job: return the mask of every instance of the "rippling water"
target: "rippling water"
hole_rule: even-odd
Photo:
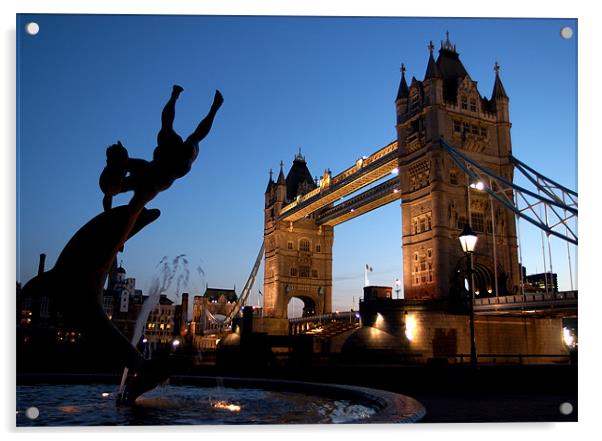
[[[189,386],[168,386],[156,389],[141,396],[134,407],[117,407],[114,400],[118,387],[99,384],[86,385],[30,385],[17,387],[17,426],[113,425],[183,425],[206,424],[271,424],[300,423],[343,423],[370,417],[377,411],[372,408],[345,400],[338,400],[296,393],[272,392],[258,389],[208,388]],[[32,407],[39,409],[39,416],[34,419],[27,418],[27,409]]]

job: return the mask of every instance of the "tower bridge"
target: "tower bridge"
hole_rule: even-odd
[[[493,89],[489,98],[483,96],[461,62],[456,47],[448,39],[442,42],[436,60],[431,42],[424,79],[406,81],[406,68],[402,64],[400,85],[395,100],[397,138],[368,156],[357,159],[353,165],[335,176],[327,169],[319,180],[313,179],[304,156],[299,151],[285,177],[283,162],[275,182],[271,174],[265,192],[264,259],[264,313],[266,318],[287,319],[287,304],[294,297],[304,301],[303,316],[330,314],[332,310],[332,249],[335,226],[397,200],[401,200],[404,291],[407,300],[441,300],[457,294],[464,289],[464,256],[457,242],[458,235],[467,222],[480,237],[473,264],[475,288],[501,300],[521,294],[522,281],[517,224],[519,218],[537,226],[549,236],[554,235],[576,245],[578,236],[572,227],[577,217],[577,193],[540,174],[513,156],[510,133],[509,98],[502,83],[499,65],[495,64]],[[525,175],[532,188],[521,187],[513,182],[515,171]],[[485,301],[478,309],[510,308]]]

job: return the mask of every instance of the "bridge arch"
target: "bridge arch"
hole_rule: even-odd
[[[286,312],[287,310],[287,318],[291,318],[304,317],[312,316],[317,314],[317,306],[316,301],[318,300],[309,295],[305,294],[297,294],[289,296],[286,303],[287,305]],[[302,310],[300,316],[292,317],[288,313],[290,304],[295,301],[302,301]]]
[[[495,292],[496,276],[494,270],[494,262],[489,256],[473,255],[474,284],[473,288],[476,297],[489,297],[498,295],[502,296],[510,294],[507,286],[509,277],[502,266],[498,264],[497,271],[497,279],[498,293]],[[465,280],[467,276],[466,267],[466,256],[463,256],[457,264],[451,281],[452,295],[459,295],[466,292],[465,284]]]

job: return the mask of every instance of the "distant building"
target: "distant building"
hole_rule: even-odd
[[[216,343],[218,338],[216,333],[219,329],[215,326],[212,330],[210,325],[214,322],[212,318],[225,319],[233,310],[238,300],[238,297],[234,289],[229,289],[211,288],[207,287],[205,293],[201,296],[194,296],[193,303],[192,320],[190,326],[190,331],[194,347],[200,350],[208,350],[215,349]]]
[[[225,318],[232,312],[238,300],[238,297],[234,289],[229,289],[211,288],[207,287],[205,293],[201,296],[194,296],[193,305],[193,314],[191,327],[195,335],[201,335],[206,323],[212,316],[220,318]]]
[[[542,273],[527,275],[524,280],[524,288],[525,292],[543,292],[541,291],[557,292],[558,290],[557,273],[545,272],[547,273]]]
[[[174,325],[175,311],[175,306],[173,301],[167,298],[166,294],[161,294],[159,300],[159,302],[156,306],[150,313],[148,317],[144,332],[144,335],[148,340],[151,345],[158,345],[169,344],[174,340],[174,336],[178,334],[179,330],[176,330]],[[147,300],[148,296],[144,299]]]

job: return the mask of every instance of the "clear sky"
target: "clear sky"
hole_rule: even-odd
[[[178,103],[175,129],[185,137],[205,114],[217,87],[226,100],[191,172],[148,205],[163,210],[160,218],[128,243],[121,258],[129,276],[137,278],[139,288],[146,290],[162,256],[188,255],[192,269],[200,265],[205,276],[194,273],[188,290],[193,295],[203,291],[206,283],[213,287],[243,287],[262,240],[264,192],[270,167],[277,172],[281,158],[287,170],[300,147],[314,176],[329,168],[336,174],[351,165],[358,157],[372,153],[395,138],[395,98],[399,82],[399,65],[405,63],[408,77],[424,78],[430,39],[438,46],[448,30],[472,79],[477,80],[480,94],[490,97],[494,78],[493,63],[499,61],[502,80],[510,99],[513,151],[515,156],[570,188],[577,187],[577,26],[574,20],[264,17],[20,15],[17,22],[18,139],[17,281],[25,282],[35,275],[39,253],[46,253],[48,269],[74,232],[102,209],[98,177],[105,164],[105,148],[120,139],[132,157],[151,158],[160,121],[160,113],[174,83],[185,87]],[[369,279],[378,285],[391,285],[401,274],[401,211],[395,203],[335,227],[333,308],[348,309],[361,295],[365,263],[375,268]],[[522,222],[523,260],[530,273],[543,271],[540,233]],[[570,289],[565,243],[552,238],[554,271],[559,273],[560,289]],[[25,34],[24,25],[32,20],[41,25],[36,37]],[[571,26],[576,34],[570,41],[560,38],[560,27]],[[130,194],[116,198],[114,205],[128,202]],[[262,286],[262,271],[252,295]]]

